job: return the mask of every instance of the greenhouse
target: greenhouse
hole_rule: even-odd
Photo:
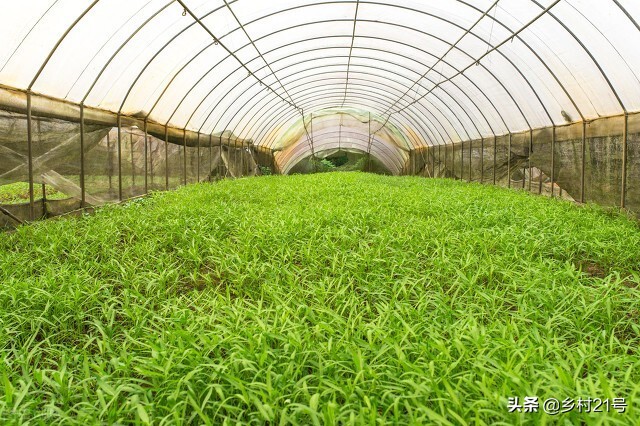
[[[0,424],[638,424],[640,419],[640,2],[633,0],[443,0],[439,1],[281,0],[42,0],[35,2],[5,1],[0,6],[0,351]]]

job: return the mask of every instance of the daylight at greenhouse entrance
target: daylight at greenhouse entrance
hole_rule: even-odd
[[[277,0],[38,0],[0,3],[0,424],[639,424],[640,414],[640,2],[636,0]]]

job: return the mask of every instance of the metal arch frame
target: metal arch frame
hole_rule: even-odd
[[[300,6],[303,7],[315,5],[321,4],[323,3],[315,3],[313,4],[306,5],[304,6]],[[464,2],[462,2],[460,3],[466,4],[471,7],[471,6]],[[279,11],[275,13],[281,13],[284,11]],[[423,11],[418,11],[421,13],[426,13]],[[496,22],[500,23],[501,22],[496,20]],[[378,3],[372,3],[375,4],[380,4]],[[388,6],[393,6],[391,5],[385,5]],[[342,2],[341,2],[339,3],[344,3]],[[270,16],[268,15],[267,15],[265,16]],[[70,31],[70,30],[71,29],[67,30]],[[80,19],[79,17],[78,20]],[[53,52],[52,53],[53,55]],[[44,65],[43,66],[44,68]]]
[[[97,4],[99,0],[94,0],[74,21],[67,29],[58,40],[30,82],[26,90],[27,102],[27,147],[28,155],[27,160],[29,184],[29,217],[32,222],[35,218],[35,201],[33,179],[33,146],[32,123],[32,89],[36,82],[59,47],[66,37],[92,8]],[[84,154],[82,151],[80,157],[81,163],[81,170],[84,166]],[[83,142],[83,135],[81,135],[81,146]],[[84,186],[82,190],[84,195]],[[82,116],[82,108],[81,113]]]
[[[470,122],[475,126],[474,120],[469,116],[469,112],[459,103],[455,96],[451,95],[447,90],[443,89],[444,93],[455,102],[465,115],[469,118],[469,122]],[[307,62],[311,62],[315,60],[337,58],[342,56],[334,55],[336,56],[325,56],[321,58],[316,58],[308,59],[304,61],[297,62],[288,66],[295,66]],[[388,69],[378,67],[368,66],[367,65],[366,69],[375,69],[393,74],[394,72]],[[451,108],[450,104],[446,102],[441,99],[439,99],[445,106],[445,108],[449,109],[454,116],[457,117],[457,115]],[[393,63],[390,61],[388,61],[365,56],[357,56],[358,58],[376,60],[382,62]],[[366,74],[378,77],[379,78],[388,80],[389,79],[380,75],[358,71],[359,74]],[[300,79],[305,79],[311,76],[318,75],[324,73],[318,73],[314,74],[309,74]],[[408,87],[397,80],[392,80],[396,83],[404,87]],[[296,73],[287,76],[282,79],[284,80],[291,77],[296,76]],[[405,79],[409,80],[409,77],[403,75],[395,74]],[[470,100],[474,106],[474,107],[479,108],[471,98]],[[488,122],[481,110],[480,113],[485,121]],[[476,126],[476,130],[478,131],[478,135],[482,134]],[[307,71],[312,68],[308,68],[302,71]],[[335,66],[342,66],[342,64],[336,64]],[[327,49],[325,48],[319,48],[317,50]],[[490,129],[492,127],[487,123]],[[460,125],[464,127],[464,123]],[[332,73],[338,73],[337,72],[330,72]],[[375,80],[369,80],[373,82]],[[361,79],[364,81],[366,79]]]
[[[291,9],[286,9],[274,13],[269,15],[266,15],[258,19],[263,19],[266,17],[271,16],[275,14],[282,13],[286,11]],[[319,4],[324,4],[322,3],[315,3],[317,4],[313,4],[302,6],[299,7],[304,7],[313,6]],[[458,25],[450,21],[446,21],[453,25]],[[439,19],[443,19],[434,15],[430,15]],[[235,31],[238,29],[237,28],[230,32],[230,33]],[[420,13],[425,13],[424,11],[420,11]],[[207,17],[210,13],[214,13],[212,12],[211,12],[206,15]],[[306,25],[310,25],[308,24],[303,24]],[[469,55],[467,54],[467,56],[471,56]],[[255,19],[254,21],[251,22],[255,22]],[[342,2],[341,2],[339,3],[344,3]],[[282,30],[287,30],[285,29],[284,29]],[[175,35],[174,38],[175,40]]]
[[[333,92],[310,93],[305,95],[304,100],[316,102],[319,101],[325,101],[336,102],[337,92],[335,89]],[[376,95],[373,95],[367,92],[362,92],[358,91],[352,96],[346,97],[352,100],[359,99],[362,101],[369,101],[382,103],[383,102],[389,102],[389,101]],[[273,115],[265,115],[266,119],[272,121],[278,120],[279,118]],[[331,104],[339,108],[339,102]],[[269,143],[264,144],[267,148],[271,147]],[[415,148],[415,145],[412,141],[412,144]]]
[[[453,96],[446,91],[443,91],[461,110],[468,119],[472,126],[474,126],[480,138],[482,134],[469,114]],[[399,91],[399,88],[390,86],[377,81],[370,80],[363,78],[356,78],[356,80],[367,82],[389,88],[395,91]],[[453,112],[450,105],[437,95],[433,96],[441,103],[444,108],[449,110],[453,116],[457,118],[460,123],[460,120],[455,112]],[[330,71],[326,71],[307,75],[300,80],[325,74],[333,74],[336,72]],[[325,79],[314,80],[305,84],[311,84],[326,80],[345,80],[339,77],[330,77]],[[467,137],[471,137],[465,125],[461,123],[462,130],[467,134]],[[362,71],[358,71],[358,74],[378,76],[375,74],[369,73]],[[407,87],[405,84],[396,80],[391,80],[395,83],[403,87]],[[428,102],[438,110],[440,110],[440,107],[436,106],[429,99]],[[366,57],[357,57],[359,58],[370,59]],[[368,66],[367,69],[374,68]]]
[[[312,95],[315,96],[314,101],[319,99],[324,100],[333,100],[333,93],[330,97],[323,93]],[[266,117],[265,120],[269,120],[272,122],[281,118],[276,115],[272,114],[272,115],[263,114],[263,117]],[[440,136],[441,140],[442,138],[444,143],[445,139],[442,135],[442,133],[438,130],[436,125],[431,122],[431,120],[428,120]],[[271,146],[269,141],[267,141],[262,145],[269,147]],[[387,102],[387,100],[383,98],[378,98],[382,102]],[[339,104],[331,104],[332,106],[339,107]],[[430,111],[426,110],[430,114],[434,114]],[[317,98],[320,96],[322,98]],[[256,125],[258,122],[256,120]],[[281,113],[285,114],[286,112]],[[373,99],[374,101],[377,99]]]
[[[411,151],[411,148],[403,148],[387,142],[382,141],[380,142],[391,147],[396,151],[402,151],[406,152]],[[328,100],[318,99],[326,103],[332,103],[338,108],[340,108],[339,102],[338,100],[337,104],[335,99]],[[328,116],[329,115],[321,117],[324,119],[323,122],[330,122],[330,120],[335,120],[337,119],[334,115]],[[344,123],[341,127],[345,127]],[[282,150],[288,149],[287,147]],[[349,125],[348,127],[354,127]],[[342,120],[342,113],[341,118]],[[353,119],[357,120],[356,118]],[[336,92],[337,94],[337,89]],[[270,149],[272,148],[267,148]]]
[[[448,94],[448,96],[455,100],[457,98],[446,91],[448,90],[442,89],[444,92]],[[490,122],[485,118],[487,117],[482,117],[484,118],[487,125],[490,129],[492,128]],[[473,100],[471,98],[471,100],[474,105],[478,109],[481,114],[483,114],[481,109],[477,106]],[[461,88],[456,85],[457,89],[462,93],[466,93]],[[386,72],[393,73],[393,71],[385,69],[380,69]],[[499,110],[496,110],[496,112],[501,119],[503,119],[500,114]],[[205,119],[205,123],[201,126],[201,130],[205,124],[206,126],[206,120],[208,119]],[[401,76],[408,79],[410,78],[403,75]],[[256,101],[256,106],[258,105],[260,101],[258,101],[257,103]],[[336,64],[338,65],[333,65],[336,66],[341,66],[341,64]],[[376,68],[370,66],[367,68]],[[299,63],[293,64],[295,65],[300,63],[302,62],[297,62]],[[378,77],[383,78],[382,76],[378,76]],[[373,58],[371,59],[375,59],[377,58]],[[210,117],[211,113],[209,113]],[[491,102],[490,100],[487,101]],[[253,109],[254,107],[250,108]]]
[[[532,91],[536,96],[539,100],[539,98],[536,91],[533,88],[524,75],[523,76],[521,72],[514,64],[514,68],[518,71],[528,84],[532,90]],[[509,92],[504,85],[502,85],[505,91],[508,92]],[[523,112],[523,117],[527,122],[526,116]],[[519,109],[519,106],[515,100],[514,101],[514,102]],[[414,28],[410,28],[408,29],[417,30]],[[304,25],[308,25],[311,23],[308,23]],[[502,53],[502,52],[499,53],[504,56]],[[446,21],[450,23],[452,22],[448,21]],[[457,25],[455,24],[451,23],[454,25]],[[543,107],[545,107],[543,103]],[[469,56],[468,53],[467,56]],[[512,63],[511,60],[510,63]],[[422,13],[424,13],[423,11]],[[441,17],[440,19],[442,19]]]
[[[273,99],[270,99],[262,108],[262,109],[267,108],[269,105],[269,103],[273,103]],[[251,120],[254,120],[255,123],[253,124],[257,123],[254,119],[256,116],[256,114],[255,113]],[[305,86],[305,84],[300,84],[302,85],[295,86],[296,88]],[[407,120],[410,122],[412,122],[411,118],[407,116]],[[235,130],[240,123],[239,122],[233,130],[235,133]],[[416,120],[419,122],[422,120],[418,119]],[[268,98],[266,97],[262,100],[267,99],[268,101]],[[261,117],[265,116],[263,115],[265,114],[261,115],[259,116]],[[381,84],[378,82],[376,82],[376,84]],[[223,118],[221,117],[218,119],[220,120]],[[423,135],[423,137],[425,137],[426,138],[427,137]],[[391,88],[390,86],[386,86],[386,87],[390,87]],[[383,99],[385,98],[381,98],[379,99]]]
[[[207,97],[204,97],[203,99],[194,110],[189,120],[190,121],[199,106],[205,101],[206,101]],[[213,93],[215,89],[222,81],[222,80],[207,94],[209,95]],[[196,85],[194,85],[185,96],[181,102],[185,99],[188,94],[193,90]],[[215,67],[206,72],[208,73],[207,74],[212,71]],[[199,84],[202,79],[202,78],[196,83]],[[199,128],[201,129],[204,127],[202,126]],[[224,97],[222,98],[226,97],[226,93]],[[285,58],[280,58],[283,59]],[[174,113],[175,115],[175,110]],[[207,123],[202,123],[205,124]]]
[[[173,4],[173,0],[171,0],[155,12],[141,25],[127,37],[127,38],[110,57],[101,69],[87,91],[85,93],[80,103],[84,104],[86,100],[91,93],[98,82],[106,70],[115,58],[128,43],[150,22],[156,17],[169,8]],[[117,113],[121,113],[122,108],[121,107]]]
[[[83,69],[70,87],[66,94],[64,98],[66,99],[68,97],[82,77],[87,71],[90,67],[93,62],[100,52],[104,49],[117,33],[121,31],[126,25],[144,9],[155,0],[147,0],[147,2],[139,9],[136,12],[129,16],[129,18],[118,27],[100,47],[100,48],[96,50],[94,55]]]
[[[378,144],[379,149],[376,154],[371,154],[382,161],[389,170],[396,169],[400,174],[404,166],[404,162],[402,158],[389,150],[387,145],[383,144]],[[287,154],[282,154],[283,173],[287,173],[292,168],[303,159],[308,157],[308,153],[300,144],[296,144]],[[340,131],[333,131],[318,133],[318,147],[322,146],[322,140],[330,140],[339,136]],[[365,146],[368,144],[369,136],[368,134],[356,132],[347,132],[352,139],[364,142],[361,144]],[[363,149],[355,148],[363,152],[367,152]],[[334,149],[333,147],[323,150]],[[340,149],[339,145],[337,148]]]
[[[464,30],[464,28],[458,25],[439,16],[431,14],[427,12],[399,5],[393,5],[385,3],[367,2],[367,3],[403,9],[413,11],[418,13],[427,15],[432,17],[446,22],[450,24],[458,27]],[[326,3],[316,3],[288,9],[285,9],[262,17],[250,22],[250,23],[255,22],[266,17],[270,16],[287,11],[292,9],[296,9],[301,7],[305,7],[312,6]],[[479,11],[480,10],[465,2],[460,0],[456,0],[457,2],[465,5]],[[475,37],[479,39],[485,43],[490,44],[477,35],[471,32]],[[416,30],[415,28],[409,27],[405,27],[412,30]],[[448,44],[450,44],[448,41],[441,40]],[[337,3],[349,3],[347,2],[334,2]],[[467,56],[471,56],[470,55],[463,51]],[[535,93],[536,92],[532,87],[532,91]],[[497,22],[500,22],[492,18],[490,18]],[[505,91],[509,92],[508,91],[505,87]],[[504,56],[502,52],[499,53]],[[309,25],[310,23],[304,24]],[[526,81],[526,77],[522,76],[524,77]],[[515,102],[517,106],[517,102],[513,101]],[[503,24],[500,25],[504,26]],[[525,120],[526,122],[526,115]]]
[[[536,93],[536,97],[537,95],[537,93],[535,91],[535,90],[532,91],[535,93]],[[280,10],[280,12],[281,12],[281,11]],[[517,68],[516,67],[516,69],[517,69]],[[525,117],[526,119],[526,116]],[[475,123],[474,124],[475,126]],[[481,136],[482,138],[482,135]]]
[[[450,94],[449,96],[453,98],[452,94],[451,96]],[[458,88],[458,90],[463,90],[459,88]],[[490,126],[489,122],[488,125]],[[499,114],[499,111],[498,112]]]
[[[510,92],[504,85],[490,70],[483,66],[484,70],[493,77],[508,95],[512,100],[523,116],[523,120],[527,121],[526,116],[522,111]],[[438,38],[438,37],[431,34],[425,33],[425,35],[431,36],[445,43],[447,43],[446,41]],[[475,59],[465,52],[461,51],[473,60]],[[284,31],[291,28],[289,28],[278,30],[280,31]],[[415,30],[411,28],[407,27],[402,28]],[[246,45],[238,49],[238,50],[243,49]],[[484,97],[488,97],[485,92]],[[392,40],[396,42],[401,43],[395,40]],[[478,89],[480,88],[474,84]],[[327,22],[326,20],[321,22]],[[422,32],[417,30],[416,31]],[[309,24],[304,24],[307,25]]]
[[[141,77],[151,64],[164,50],[167,47],[180,36],[197,24],[195,21],[182,29],[173,36],[151,57],[140,71],[130,86],[125,96],[122,101],[120,108],[121,110],[123,108],[131,92]],[[187,66],[200,54],[213,45],[217,45],[216,41],[213,41],[202,49],[202,50],[189,61],[187,61],[176,75],[177,76],[181,70]],[[150,111],[146,114],[146,118],[148,119],[153,110],[168,88],[170,84],[175,78],[175,75],[169,84],[165,88],[154,104]],[[200,18],[203,19],[224,8],[224,6],[219,7],[214,9]],[[230,0],[234,3],[239,0]],[[227,34],[233,33],[234,31]]]
[[[508,129],[506,122],[497,108],[493,102],[477,85],[474,81],[470,79],[466,76],[463,77],[475,87],[478,91],[487,101],[495,111],[498,115],[504,126]],[[407,45],[401,42],[394,40],[378,38],[379,39],[397,43],[401,44],[408,47],[417,48],[414,46]],[[292,44],[301,42],[314,40],[323,38],[327,37],[317,37],[313,38],[304,40],[300,40],[293,43]],[[466,94],[466,92],[458,86],[455,82],[451,82],[462,94]],[[485,121],[491,130],[494,135],[496,131],[493,131],[490,121],[485,118]],[[168,87],[167,86],[154,105],[153,109],[157,103],[166,91]],[[435,56],[421,49],[417,49],[424,53],[433,56]],[[199,54],[207,49],[212,45],[208,45],[207,47],[203,48]],[[283,46],[279,46],[269,52],[269,53],[279,49]],[[481,113],[482,109],[477,106],[474,101],[474,105]],[[295,55],[308,52],[309,51],[303,51],[301,52],[296,52]],[[447,63],[448,66],[455,69],[452,65]],[[202,123],[204,124],[200,128],[201,132],[203,127],[206,123]],[[238,50],[243,49],[246,45],[238,49]],[[215,66],[207,72],[211,72]],[[333,37],[344,37],[342,36],[330,36]],[[185,65],[179,72],[187,66]],[[176,75],[172,80],[175,79]],[[282,59],[281,57],[278,61]],[[219,62],[220,64],[223,60]],[[470,97],[467,95],[468,99]]]
[[[575,107],[575,104],[571,98],[571,96],[554,73],[539,56],[535,50],[531,48],[529,44],[518,35],[520,34],[514,34],[514,36],[530,50],[536,57],[540,62],[544,64],[548,72],[553,76],[556,81],[562,88],[565,93],[570,99]],[[396,7],[408,10],[422,14],[426,14],[435,18],[443,20],[443,18],[436,15],[430,14],[424,11],[419,10],[403,6],[397,5],[392,5],[381,3],[369,2],[367,3],[387,6]],[[461,0],[457,0],[457,2],[465,5],[479,12],[483,12],[481,10],[466,2]],[[488,17],[498,24],[506,29],[511,32],[511,30],[504,24],[501,21],[497,20],[489,15]],[[485,43],[490,44],[482,38],[475,34],[470,33],[480,40]],[[471,81],[468,76],[463,76]],[[505,56],[502,52],[498,52],[502,55]],[[508,130],[508,127],[505,122],[505,126]],[[446,21],[454,25],[456,25],[448,21]],[[281,13],[281,11],[277,13]],[[451,66],[450,64],[447,65]]]
[[[446,52],[444,53],[431,65],[428,68],[411,86],[406,92],[393,103],[391,107],[386,110],[383,115],[391,111],[396,104],[408,94],[417,83],[421,80],[439,64],[445,56],[447,56],[458,44],[463,39],[469,34],[470,34],[475,27],[489,14],[492,9],[497,6],[499,0],[495,0],[491,5],[487,11],[483,12],[479,19],[476,20],[454,43],[450,45]]]
[[[590,55],[593,60],[595,65],[599,68],[602,74],[603,78],[605,78],[609,85],[612,91],[618,100],[620,104],[624,111],[625,116],[628,114],[624,105],[619,97],[615,88],[609,79],[607,75],[602,69],[597,61],[591,54],[589,50],[580,41],[576,39],[587,53]],[[554,18],[559,24],[563,26],[564,29],[570,33],[575,37],[575,36],[568,27],[561,22],[554,16]],[[39,74],[43,70],[46,64],[55,51],[55,47],[45,62],[40,69]],[[62,41],[68,32],[70,31],[72,27],[70,27],[60,41]],[[619,3],[615,2],[618,6],[622,9]],[[76,22],[80,20],[82,16],[76,20]],[[632,22],[637,25],[632,18]],[[535,0],[534,3],[539,4]],[[583,191],[584,189],[584,181],[583,183]],[[97,3],[97,0],[93,4]],[[28,108],[28,109],[30,113],[30,108]],[[626,15],[630,18],[628,14]],[[583,125],[584,127],[584,120]],[[584,155],[583,160],[584,162]],[[37,80],[37,75],[36,78]],[[583,137],[584,139],[584,134]]]
[[[256,106],[258,105],[266,99],[268,98],[264,97],[261,99],[257,101],[259,102],[256,102]],[[272,100],[268,102],[260,109],[262,109],[266,108],[269,104],[270,102],[271,104],[273,100]],[[253,120],[257,114],[257,113],[252,117]],[[237,127],[240,123],[237,123],[236,125],[236,129]],[[219,122],[222,118],[223,117],[219,117]],[[212,113],[208,114],[211,115],[211,114]],[[289,77],[288,75],[287,78]],[[300,86],[302,86],[301,84]],[[409,121],[411,121],[410,119]],[[252,108],[253,110],[253,107]]]
[[[526,116],[519,107],[519,106],[509,91],[500,80],[496,79],[503,88],[508,95],[509,95],[516,106],[518,107],[522,114],[524,119],[528,122]],[[529,83],[529,85],[530,87],[535,94],[535,91]],[[484,68],[490,73],[491,73],[488,69]],[[526,77],[523,76],[523,77],[526,81]]]
[[[307,77],[314,77],[325,74],[333,74],[333,72],[326,71],[328,72],[322,72],[310,75]],[[432,133],[430,137],[424,138],[428,141],[429,139],[434,140],[438,139],[437,138],[436,139]],[[341,80],[338,78],[334,78],[330,77],[322,80],[334,80],[334,79]],[[261,145],[266,146],[270,148],[270,144],[267,142]],[[243,133],[246,128],[248,124],[249,126],[249,121],[241,131]],[[254,121],[254,124],[258,122],[254,120],[255,116],[254,114],[254,118],[253,116],[250,121]],[[367,81],[366,79],[362,79],[358,78],[353,80]],[[263,106],[263,108],[267,108],[268,104],[267,102],[267,104]],[[233,131],[234,133],[237,128],[237,125],[232,131]],[[431,133],[430,126],[426,128],[429,129],[429,133]],[[321,81],[321,80],[314,80],[314,82],[316,82]],[[425,114],[424,113],[420,111],[416,111],[416,112],[420,112],[421,114]],[[379,82],[374,82],[377,84],[382,84]],[[398,90],[398,88],[397,88],[393,88],[391,89]],[[427,117],[426,119],[430,122],[430,121]],[[336,86],[339,83],[335,83]],[[261,115],[261,117],[263,116],[265,115]],[[384,85],[381,86],[385,87]],[[431,113],[430,110],[429,113]],[[385,86],[388,87],[390,86]],[[422,145],[424,144],[419,144]]]
[[[389,146],[381,143],[377,145],[378,147],[378,153],[386,159],[387,164],[401,170],[405,160],[402,155],[400,155],[398,151],[394,150]],[[308,153],[301,144],[296,144],[289,150],[286,152],[281,150],[281,160],[283,161],[283,165],[292,165],[296,163],[298,159],[304,157]],[[367,134],[354,131],[348,133],[355,139],[368,143],[369,135]],[[338,137],[340,136],[340,132],[336,130],[329,131],[316,132],[321,138]],[[340,150],[340,145],[336,147]],[[343,130],[342,135],[346,134]],[[362,138],[366,136],[366,139]]]
[[[360,80],[369,82],[374,83],[377,85],[381,85],[390,89],[394,90],[398,90],[398,88],[386,85],[380,82],[371,80],[368,80],[364,78],[362,78],[358,80]],[[304,77],[304,79],[306,79],[310,77],[314,77],[318,75],[327,74],[332,74],[335,72],[320,72],[322,73],[310,74]],[[445,108],[450,108],[450,106],[442,100],[443,99],[437,98],[444,104]],[[307,82],[299,85],[295,87],[299,87],[306,86],[311,83],[313,83],[311,82]],[[403,83],[397,81],[397,80],[393,82],[395,82],[402,86],[403,86]],[[292,75],[285,77],[287,78],[291,76],[295,76],[295,74],[290,74]],[[368,74],[364,72],[363,72],[358,72],[361,74]],[[463,112],[468,115],[469,114],[464,111]],[[451,112],[455,115],[455,114],[452,110]],[[371,75],[376,75],[374,74],[373,74],[369,73]],[[414,122],[413,125],[417,125]],[[237,124],[234,130],[234,132],[236,127],[237,129]],[[420,129],[419,125],[417,129]],[[319,81],[320,80],[316,80],[315,82]],[[244,132],[244,128],[242,131]],[[411,120],[408,121],[411,122]],[[225,128],[227,127],[226,125]]]
[[[578,43],[586,54],[590,57],[609,87],[619,104],[625,117],[624,139],[627,139],[626,131],[626,127],[628,111],[626,107],[612,83],[608,76],[600,64],[590,51],[585,45],[566,24],[559,19],[553,13],[549,13],[550,18],[551,17]],[[585,203],[585,179],[586,145],[586,121],[583,116],[582,123],[581,170],[580,202]],[[530,0],[539,7],[543,8],[537,0]],[[624,10],[619,3],[615,4],[624,11]],[[624,200],[620,203],[624,205]]]
[[[626,207],[627,178],[628,168],[628,119],[629,115],[626,111],[624,115],[623,132],[623,146],[622,167],[621,190],[621,195],[620,204],[622,208]],[[622,5],[616,0],[613,1],[640,32],[640,25]]]
[[[344,94],[342,104],[343,108],[346,100],[348,88],[349,80],[349,74],[351,62],[351,57],[353,50],[355,39],[356,30],[357,24],[357,18],[359,9],[360,1],[356,0],[356,5],[354,17],[353,22],[353,27],[351,40],[351,44],[349,50],[349,59],[347,65]]]
[[[464,131],[465,131],[465,134],[466,132],[469,138],[470,138],[470,136],[464,127],[463,123],[458,119],[460,118],[457,118],[457,115],[456,117],[462,126]],[[475,123],[472,119],[471,121],[474,126],[477,130],[477,126],[475,126]],[[246,68],[246,66],[245,65],[241,63],[242,66]],[[264,61],[264,57],[261,56],[263,55],[260,55],[262,58]],[[468,115],[464,109],[462,110]],[[267,65],[268,67],[268,64],[265,60],[265,62]],[[274,73],[274,77],[278,78],[275,75]],[[523,116],[523,119],[524,117],[526,121],[526,117]],[[273,70],[271,70],[272,72],[273,74]],[[441,102],[443,101],[439,99]],[[252,40],[251,43],[253,44]],[[311,149],[313,149],[312,146]],[[214,38],[215,40],[215,35]],[[186,130],[186,125],[185,128]],[[305,130],[306,132],[306,127]],[[458,138],[461,139],[463,138]],[[194,17],[195,19],[195,16]],[[244,31],[244,28],[243,29]],[[245,32],[246,34],[246,31]],[[255,48],[255,45],[254,46]],[[284,89],[284,86],[283,87]],[[285,90],[286,92],[286,89]],[[446,106],[446,103],[445,104]],[[175,111],[174,112],[175,114]],[[454,128],[455,130],[455,127]]]
[[[255,50],[266,65],[272,75],[276,80],[290,101],[290,106],[297,110],[301,116],[303,125],[312,154],[312,156],[314,151],[313,144],[313,138],[310,136],[304,120],[304,109],[297,106],[294,99],[289,93],[276,74],[269,63],[258,48],[242,23],[232,9],[227,0],[223,0],[229,11],[232,15]],[[185,11],[187,11],[215,40],[216,36],[200,21],[196,17],[187,7],[182,0],[175,0],[185,7]],[[249,68],[232,53],[220,42],[223,47],[245,68],[246,68],[250,76],[253,74]],[[267,84],[259,78],[254,76],[260,84]],[[278,95],[271,87],[267,85],[267,88],[271,89],[274,94]]]
[[[392,161],[385,158],[385,154],[378,152],[375,154],[370,154],[383,164],[386,169],[393,175],[401,175],[405,169],[404,164],[400,165],[395,163],[389,164],[388,161]],[[287,165],[281,169],[281,174],[287,174],[302,161],[307,158],[311,157],[308,151],[301,152],[297,152],[295,156],[285,163]],[[318,152],[320,152],[337,149],[337,136],[334,135],[318,139]],[[358,148],[352,148],[366,154],[367,144],[367,140],[352,138],[358,142]]]

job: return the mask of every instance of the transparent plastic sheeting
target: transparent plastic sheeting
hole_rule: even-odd
[[[640,3],[636,0],[521,0],[359,1],[143,0],[42,0],[35,2],[3,2],[0,29],[0,84],[62,99],[208,134],[227,130],[258,145],[274,144],[288,128],[304,115],[330,108],[350,107],[377,115],[404,133],[412,135],[411,146],[442,145],[640,110],[640,25]]]

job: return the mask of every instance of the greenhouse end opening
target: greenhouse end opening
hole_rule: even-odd
[[[280,424],[305,425],[416,424],[455,425],[531,424],[640,425],[640,54],[640,0],[277,0],[40,0],[0,2],[0,401],[0,424]]]

